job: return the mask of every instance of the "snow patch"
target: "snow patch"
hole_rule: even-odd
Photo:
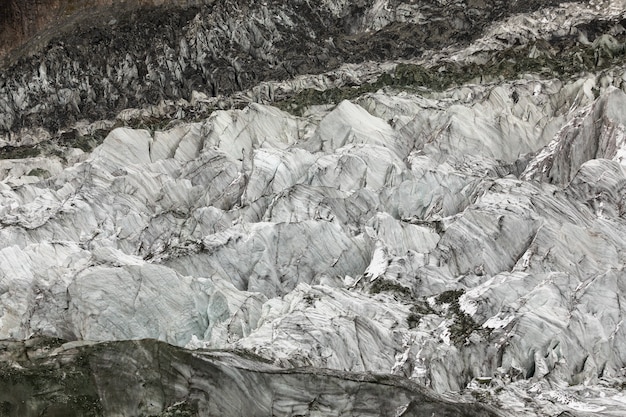
[[[478,304],[476,300],[469,298],[467,292],[459,297],[458,301],[460,310],[466,314],[472,316],[476,313],[478,308]]]
[[[500,329],[505,327],[511,323],[515,319],[515,315],[509,315],[504,317],[500,317],[500,312],[499,314],[488,319],[482,326],[483,328]]]
[[[373,281],[385,273],[388,265],[386,252],[383,246],[378,243],[373,255],[372,259],[369,265],[365,271],[365,275],[370,277],[370,282]]]

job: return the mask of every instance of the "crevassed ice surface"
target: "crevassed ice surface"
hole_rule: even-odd
[[[495,397],[503,409],[534,415],[566,409],[614,415],[624,408],[624,397],[614,384],[623,381],[626,364],[626,329],[623,322],[625,300],[626,208],[626,94],[616,87],[603,87],[600,96],[589,93],[599,80],[591,76],[571,83],[531,79],[488,85],[474,85],[426,95],[380,91],[333,107],[313,108],[306,117],[296,117],[269,106],[252,104],[242,110],[218,111],[205,120],[161,132],[117,128],[81,162],[67,168],[43,163],[53,175],[46,181],[22,174],[14,162],[3,162],[0,199],[0,338],[25,339],[35,335],[97,341],[153,338],[186,348],[246,349],[284,367],[310,366],[349,371],[368,371],[405,376],[443,393],[472,387]]]

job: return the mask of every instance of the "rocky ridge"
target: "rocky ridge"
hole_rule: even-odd
[[[0,384],[0,403],[7,415],[62,415],[66,416],[99,415],[207,416],[212,415],[319,415],[330,416],[353,415],[370,416],[391,415],[414,416],[448,416],[487,417],[497,415],[489,407],[464,403],[454,403],[428,392],[423,387],[400,378],[302,368],[289,370],[271,365],[252,355],[212,351],[188,351],[154,341],[129,341],[98,344],[80,343],[60,344],[59,340],[33,339],[25,343],[2,343],[3,380]]]
[[[20,340],[43,336],[72,341],[120,341],[149,338],[169,343],[141,342],[188,358],[192,349],[244,352],[253,362],[225,353],[238,388],[249,386],[257,362],[271,362],[271,373],[303,366],[309,369],[299,383],[310,383],[321,374],[341,380],[339,398],[350,396],[352,373],[394,374],[393,382],[407,379],[454,398],[489,403],[499,410],[480,408],[484,413],[528,415],[623,415],[626,335],[623,324],[624,232],[626,89],[618,2],[603,6],[573,3],[505,17],[463,45],[425,54],[420,60],[347,65],[327,73],[261,83],[249,90],[213,98],[202,96],[209,116],[189,123],[182,119],[169,129],[114,127],[122,120],[101,122],[103,138],[82,150],[69,143],[42,141],[35,157],[0,161],[0,338]],[[139,410],[125,402],[121,415],[166,413],[169,407],[185,407],[197,414],[200,406],[184,390]],[[378,2],[359,12],[346,14],[341,3],[328,2],[326,12],[358,25],[358,16],[385,16]],[[565,34],[544,24],[551,38],[542,39],[538,16],[555,16],[553,21],[572,23]],[[409,406],[397,415],[421,415],[409,405],[417,392],[412,384],[393,407]],[[127,342],[101,345],[122,352],[154,349]],[[283,393],[292,413],[311,398]],[[254,102],[254,92],[272,92],[276,106]],[[212,110],[224,98],[247,105],[240,109]],[[187,110],[194,105],[162,102],[160,109]],[[153,107],[120,112],[152,118]],[[100,405],[84,415],[100,415],[107,406],[100,395]],[[44,349],[45,361],[57,361],[58,351]],[[6,413],[16,413],[15,403],[5,400]],[[389,395],[381,386],[372,389],[379,398]],[[531,41],[523,39],[534,27],[539,34]],[[219,387],[211,387],[208,398],[220,397]],[[385,28],[383,17],[365,21]],[[573,62],[555,58],[556,48]],[[96,359],[95,372],[107,365]],[[210,400],[201,406],[221,407]]]

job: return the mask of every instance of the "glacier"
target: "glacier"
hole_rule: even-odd
[[[59,103],[45,103],[45,111],[27,111],[33,125],[16,131],[4,117],[4,148],[10,158],[0,160],[0,347],[0,415],[39,415],[46,410],[57,415],[384,415],[622,416],[626,409],[626,329],[624,325],[626,241],[626,72],[622,59],[623,43],[623,2],[606,2],[605,7],[575,3],[513,12],[468,43],[429,51],[409,62],[348,62],[324,73],[238,83],[241,91],[215,96],[197,90],[190,100],[163,99],[159,104],[124,109],[114,115],[95,109],[93,120],[67,120],[64,132],[91,140],[86,148],[62,141],[46,117]],[[523,72],[510,77],[489,73],[437,87],[459,61],[467,72],[531,33],[538,40],[599,17],[606,19],[607,33],[588,40],[591,32],[579,29],[572,37],[595,53],[594,70],[573,74]],[[409,2],[368,2],[363,20],[348,19],[346,2],[326,1],[319,7],[342,18],[354,32],[373,33],[398,23],[419,25],[424,8]],[[198,17],[184,28],[198,35],[203,21]],[[541,56],[550,48],[535,47],[520,50]],[[23,157],[13,152],[21,147],[40,153]],[[33,98],[45,76],[31,82]],[[418,70],[426,62],[436,62],[439,69]],[[583,61],[584,48],[571,53]],[[408,76],[414,84],[394,82]],[[19,96],[11,87],[13,105]],[[544,55],[541,66],[552,65]]]
[[[625,333],[622,320],[625,169],[620,163],[623,146],[623,105],[626,95],[613,87],[571,111],[569,102],[562,103],[564,125],[539,127],[537,103],[550,100],[550,94],[534,94],[536,83],[554,96],[573,86],[538,82],[477,87],[476,100],[454,99],[455,90],[427,100],[420,96],[375,93],[301,118],[255,103],[242,110],[218,111],[206,120],[159,133],[118,127],[85,159],[41,181],[27,175],[3,178],[0,264],[2,268],[1,337],[20,340],[38,336],[97,341],[155,339],[182,347],[249,351],[283,367],[309,367],[396,374],[416,380],[440,392],[459,391],[480,378],[490,377],[490,386],[532,380],[545,384],[596,384],[623,378]],[[587,119],[598,134],[576,140]],[[575,163],[574,152],[582,154],[578,167],[559,169],[564,162]],[[392,126],[385,118],[392,112],[397,120]],[[520,95],[517,104],[510,98],[513,89]],[[585,158],[586,147],[597,150]]]

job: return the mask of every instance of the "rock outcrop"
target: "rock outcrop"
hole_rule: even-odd
[[[67,343],[54,339],[34,339],[24,343],[1,343],[3,379],[0,383],[0,404],[2,415],[24,417],[44,415],[87,416],[98,415],[202,416],[222,415],[320,415],[329,416],[352,415],[370,416],[395,415],[418,417],[429,417],[434,413],[443,417],[488,417],[498,415],[489,407],[465,403],[454,403],[432,394],[417,384],[390,376],[340,373],[335,371],[304,368],[287,370],[271,365],[246,352],[188,351],[158,342],[145,340],[95,344]]]

